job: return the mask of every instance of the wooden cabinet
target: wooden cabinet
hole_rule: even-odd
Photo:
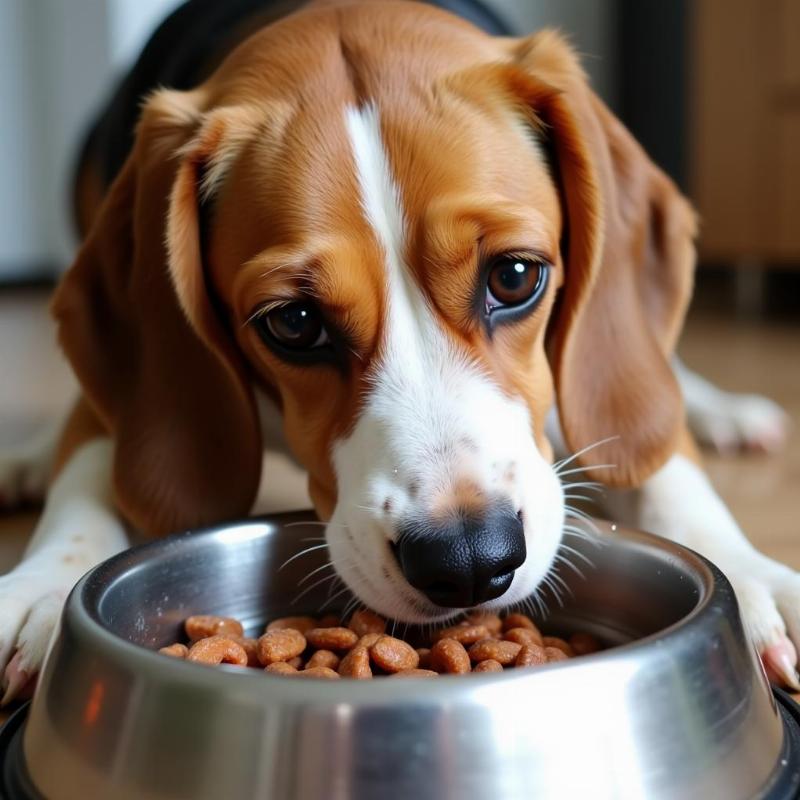
[[[693,0],[689,5],[689,70],[690,110],[688,122],[690,161],[690,192],[701,216],[700,253],[705,261],[752,261],[800,265],[800,0]]]

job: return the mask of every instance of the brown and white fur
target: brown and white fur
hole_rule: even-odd
[[[64,595],[85,570],[126,546],[126,526],[156,535],[249,514],[261,479],[264,416],[280,418],[288,449],[305,470],[336,573],[362,602],[400,621],[434,621],[453,615],[407,583],[391,550],[403,525],[455,517],[501,498],[523,521],[527,556],[507,591],[487,607],[507,606],[533,593],[552,569],[566,530],[565,472],[578,468],[609,488],[609,505],[618,520],[668,536],[703,553],[724,570],[736,588],[752,637],[768,663],[785,681],[794,681],[794,644],[800,643],[800,577],[752,548],[701,469],[671,360],[691,291],[695,218],[688,204],[591,90],[571,48],[553,31],[517,40],[493,38],[442,11],[405,2],[319,2],[256,33],[234,49],[205,83],[190,91],[158,90],[143,106],[133,151],[100,206],[82,210],[92,227],[53,301],[60,342],[84,390],[61,436],[43,515],[23,561],[0,581],[0,659],[8,701],[38,671]],[[531,313],[489,330],[482,316],[483,264],[502,253],[528,253],[548,270],[547,288]],[[293,364],[265,345],[256,328],[263,313],[300,297],[316,304],[338,345],[329,363]],[[0,463],[0,479],[11,486],[36,458]],[[578,454],[559,473],[553,446]],[[766,429],[781,423],[767,414]]]

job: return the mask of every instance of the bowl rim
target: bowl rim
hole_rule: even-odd
[[[151,649],[130,641],[110,630],[99,619],[99,603],[91,609],[84,601],[102,586],[104,593],[118,580],[142,566],[129,563],[134,555],[139,560],[149,550],[162,550],[165,546],[177,546],[188,537],[251,538],[262,535],[265,526],[283,526],[290,522],[313,520],[313,511],[297,511],[271,515],[262,515],[181,532],[129,548],[104,561],[85,574],[74,587],[65,604],[60,625],[77,632],[81,640],[88,639],[108,657],[124,664],[128,670],[136,671],[139,664],[149,669],[156,666],[166,682],[191,683],[197,688],[224,687],[228,693],[248,692],[251,685],[261,687],[260,696],[269,696],[266,687],[280,689],[283,695],[294,683],[285,676],[224,665],[212,670],[205,665],[166,657]],[[601,652],[531,670],[510,670],[472,675],[467,685],[471,688],[498,686],[559,670],[571,670],[573,674],[603,662],[610,663],[632,659],[641,651],[660,641],[671,640],[691,629],[714,601],[734,602],[732,589],[719,569],[695,551],[657,535],[598,519],[598,523],[610,537],[624,540],[630,546],[660,551],[662,555],[677,558],[685,570],[694,574],[699,595],[689,613],[662,629],[646,636]],[[464,685],[464,675],[441,675],[435,682],[412,678],[394,678],[390,681],[379,681],[377,690],[373,681],[335,681],[336,693],[328,691],[328,681],[317,680],[300,681],[298,694],[304,701],[319,702],[385,704],[427,695],[431,691],[440,693],[443,686]],[[413,684],[415,689],[412,697],[408,697],[408,687]],[[727,601],[724,596],[726,587],[730,591]]]

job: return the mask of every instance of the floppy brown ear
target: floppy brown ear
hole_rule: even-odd
[[[115,440],[114,485],[119,509],[135,525],[146,532],[163,533],[249,513],[257,491],[262,458],[259,425],[245,365],[224,325],[215,312],[203,270],[198,214],[202,161],[215,144],[220,130],[201,126],[200,95],[161,91],[145,105],[132,154],[114,183],[76,261],[59,285],[53,304],[61,345],[75,370],[87,399]]]
[[[574,452],[608,437],[619,437],[580,456],[580,465],[615,464],[616,468],[592,472],[610,486],[635,486],[660,467],[675,450],[684,419],[683,400],[668,360],[674,349],[691,292],[694,262],[695,215],[671,181],[655,166],[626,129],[592,92],[575,56],[560,35],[548,30],[513,46],[515,92],[545,125],[544,134],[555,154],[556,167],[565,206],[565,282],[550,333],[549,345],[556,385],[561,423],[568,446]]]

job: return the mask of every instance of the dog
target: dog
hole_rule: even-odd
[[[672,359],[692,287],[696,220],[690,205],[591,89],[570,44],[549,29],[525,38],[492,37],[454,14],[406,0],[319,0],[265,25],[262,3],[252,16],[207,26],[218,47],[195,55],[196,83],[156,89],[161,73],[138,65],[86,146],[75,191],[84,242],[52,301],[59,341],[83,389],[55,448],[54,473],[41,519],[22,562],[0,581],[0,666],[4,667],[4,703],[16,697],[41,664],[65,596],[84,571],[127,546],[128,527],[156,536],[248,515],[254,504],[268,432],[279,419],[288,450],[305,471],[335,572],[358,600],[390,618],[411,622],[441,622],[471,607],[495,609],[520,603],[545,583],[569,535],[582,535],[566,495],[592,482],[608,488],[608,507],[618,521],[661,534],[702,553],[722,568],[733,583],[754,644],[778,679],[797,687],[795,646],[800,640],[800,577],[753,549],[701,469]],[[693,410],[713,419],[712,387],[702,383]],[[139,109],[135,90],[145,72],[149,93]],[[771,408],[760,407],[768,430],[778,424]],[[684,384],[697,378],[680,368]]]

